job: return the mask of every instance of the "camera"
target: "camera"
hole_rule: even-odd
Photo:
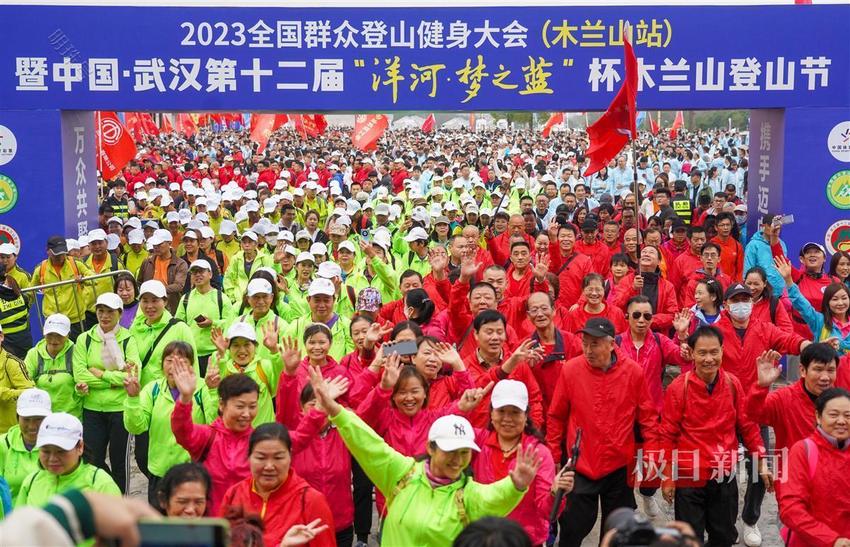
[[[684,545],[682,536],[678,530],[670,528],[656,528],[647,517],[630,508],[622,507],[611,512],[605,522],[603,535],[615,528],[616,533],[609,544],[613,547],[618,547],[652,545]],[[662,536],[666,539],[661,540]]]

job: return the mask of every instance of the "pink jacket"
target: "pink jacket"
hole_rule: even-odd
[[[637,349],[634,344],[629,329],[617,337],[619,344],[619,353],[637,362],[643,368],[648,390],[656,409],[660,413],[663,406],[664,395],[662,382],[664,371],[664,365],[679,365],[683,374],[693,368],[693,363],[685,361],[680,355],[680,346],[675,342],[663,334],[652,332],[648,333],[641,348]]]
[[[329,500],[336,532],[352,526],[354,517],[354,506],[351,485],[351,456],[335,427],[331,426],[325,429],[328,424],[325,414],[312,409],[301,421],[298,431],[308,437],[305,447],[293,454],[292,464],[298,475],[304,479],[314,488],[323,494]]]
[[[538,457],[542,459],[542,464],[536,476],[519,505],[507,516],[521,525],[529,536],[533,545],[543,545],[546,541],[549,529],[548,518],[555,499],[550,492],[554,480],[556,469],[550,450],[545,445],[532,436],[523,434],[522,447],[535,446]],[[495,432],[476,428],[476,442],[482,450],[475,454],[471,466],[476,482],[484,484],[494,483],[505,476],[497,476],[491,460],[499,449]],[[512,470],[516,463],[514,458],[507,467]]]
[[[433,337],[442,342],[448,342],[449,322],[449,316],[450,310],[444,310],[440,312],[435,312],[430,321],[426,324],[421,326],[424,335]]]
[[[299,366],[294,376],[288,375],[285,370],[281,373],[278,384],[278,390],[276,414],[276,421],[286,426],[292,430],[297,429],[302,416],[300,405],[300,395],[303,389],[309,382],[309,360],[306,356]],[[322,367],[322,375],[327,380],[341,376],[347,377],[353,384],[353,379],[348,369],[335,361],[332,357],[328,356],[326,365]],[[339,402],[345,406],[349,406],[347,394],[340,397]]]

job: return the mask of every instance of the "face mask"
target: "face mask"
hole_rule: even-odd
[[[745,320],[749,318],[751,314],[753,306],[752,302],[738,302],[736,303],[729,304],[728,308],[730,316],[735,319],[740,321]]]
[[[736,215],[735,218],[738,225],[742,225],[746,223],[746,216]]]

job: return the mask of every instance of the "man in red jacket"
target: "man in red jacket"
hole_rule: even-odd
[[[510,217],[507,230],[499,235],[489,239],[487,246],[492,258],[494,264],[505,266],[509,260],[511,249],[511,238],[514,236],[521,236],[528,242],[533,249],[534,239],[527,235],[524,230],[524,220],[522,215],[515,214]]]
[[[583,281],[585,276],[593,271],[592,260],[587,256],[578,252],[575,248],[577,237],[577,229],[573,224],[569,223],[562,225],[551,223],[548,231],[550,240],[549,251],[550,262],[549,270],[559,277],[559,288],[557,300],[562,307],[568,309],[578,302],[581,295]]]
[[[590,318],[581,332],[583,355],[570,360],[562,367],[548,415],[546,439],[556,463],[561,462],[562,446],[573,446],[577,428],[583,430],[581,452],[577,465],[574,490],[567,497],[567,509],[561,514],[561,547],[579,547],[596,522],[598,505],[601,501],[603,524],[612,510],[621,507],[636,507],[630,475],[634,466],[636,425],[644,440],[650,444],[656,441],[658,415],[647,389],[642,368],[635,362],[616,352],[614,325],[607,318]]]
[[[526,298],[532,293],[537,291],[548,292],[548,284],[545,277],[548,270],[548,264],[542,261],[532,267],[530,263],[532,247],[523,238],[511,243],[510,265],[506,273],[506,286],[504,292],[504,298],[520,297]]]
[[[641,251],[638,267],[640,271],[627,273],[619,282],[613,299],[612,304],[620,308],[625,312],[628,301],[634,296],[641,294],[648,298],[652,308],[653,316],[652,329],[658,332],[667,333],[673,325],[674,316],[680,310],[676,293],[672,284],[661,276],[659,272],[660,252],[656,247],[646,246]]]
[[[713,279],[719,282],[724,291],[733,284],[731,277],[719,270],[719,265],[721,253],[720,246],[712,242],[708,242],[703,247],[700,253],[702,266],[689,274],[679,298],[682,307],[689,308],[695,304],[695,290],[698,282],[706,278]]]
[[[575,247],[576,251],[591,258],[594,272],[606,277],[610,269],[610,260],[611,252],[603,242],[598,239],[598,225],[596,221],[592,219],[586,219],[581,227],[582,235],[580,240],[576,242]]]
[[[675,519],[689,523],[693,528],[700,542],[707,530],[709,545],[730,546],[736,543],[736,528],[738,489],[735,474],[737,462],[739,431],[746,449],[758,455],[758,474],[771,491],[772,477],[763,457],[766,453],[757,425],[748,418],[745,412],[746,393],[738,379],[720,366],[724,361],[724,336],[713,326],[701,326],[687,339],[694,361],[694,370],[679,376],[666,390],[659,435],[665,462],[660,469],[669,470],[662,479],[662,495],[670,503],[674,503]]]
[[[677,291],[681,290],[692,273],[702,267],[701,252],[703,246],[706,242],[706,232],[703,227],[691,225],[688,230],[689,247],[687,251],[678,256],[668,268],[667,276],[669,281],[673,284]]]

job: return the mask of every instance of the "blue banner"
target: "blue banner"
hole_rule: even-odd
[[[32,6],[0,6],[4,37],[0,58],[0,104],[6,109],[200,110],[371,111],[412,110],[602,110],[608,105],[623,76],[622,44],[624,24],[631,22],[640,69],[639,108],[648,109],[783,108],[793,106],[846,106],[850,101],[850,49],[847,40],[850,5],[721,7],[705,6],[426,8],[211,8]]]

